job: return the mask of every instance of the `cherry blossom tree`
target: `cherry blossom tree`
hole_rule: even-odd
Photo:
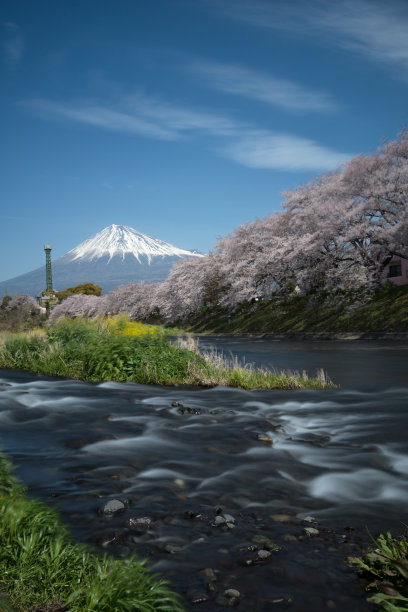
[[[54,307],[49,317],[49,324],[54,323],[58,318],[65,317],[75,318],[78,317],[90,318],[104,313],[105,309],[105,301],[107,296],[101,296],[80,294],[76,294],[69,297],[59,304]]]
[[[72,296],[53,309],[51,320],[61,316],[91,316],[124,312],[132,318],[148,320],[155,316],[169,323],[183,322],[206,306],[231,308],[259,296],[283,295],[297,287],[304,293],[353,288],[374,289],[383,281],[385,269],[395,255],[408,259],[408,132],[403,130],[397,140],[384,144],[376,153],[356,157],[343,166],[285,193],[281,212],[241,225],[230,235],[220,238],[213,251],[202,258],[189,258],[177,261],[165,282],[146,284],[136,283],[117,288],[107,296]]]

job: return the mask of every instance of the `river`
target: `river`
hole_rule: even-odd
[[[368,529],[374,536],[387,529],[398,535],[408,523],[408,409],[408,344],[369,341],[319,342],[217,337],[199,339],[204,350],[212,344],[225,353],[270,369],[307,370],[310,375],[322,367],[340,388],[320,391],[247,391],[223,388],[164,387],[122,383],[91,384],[67,379],[57,379],[20,371],[0,370],[0,446],[17,465],[17,474],[29,487],[30,492],[59,510],[75,537],[121,557],[133,553],[147,560],[148,566],[170,580],[174,588],[185,598],[187,610],[214,611],[233,601],[222,595],[228,589],[239,590],[238,609],[253,612],[287,609],[300,612],[373,610],[355,573],[344,562],[345,556],[358,555],[370,540]],[[111,499],[123,502],[123,511],[107,514],[104,510]]]

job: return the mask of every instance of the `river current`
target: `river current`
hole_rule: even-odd
[[[28,485],[30,493],[58,509],[76,538],[119,556],[134,554],[147,560],[148,567],[167,578],[186,601],[187,610],[214,611],[234,601],[241,610],[252,612],[286,609],[302,612],[373,610],[354,571],[343,560],[348,556],[359,555],[372,536],[388,529],[399,535],[408,523],[408,358],[408,344],[380,342],[276,342],[269,339],[207,338],[199,340],[205,350],[211,343],[223,352],[271,369],[307,370],[311,374],[321,366],[340,388],[320,391],[247,391],[223,388],[164,387],[122,383],[91,384],[73,380],[51,378],[27,372],[0,370],[0,446],[17,465],[17,475]],[[222,594],[230,588],[241,594],[235,601]],[[118,500],[118,512],[107,512],[111,500]]]

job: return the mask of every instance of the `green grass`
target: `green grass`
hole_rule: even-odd
[[[228,333],[278,333],[289,334],[318,333],[344,333],[397,332],[408,331],[408,286],[397,287],[389,284],[370,295],[358,292],[301,296],[293,296],[268,300],[254,304],[244,303],[232,313],[216,307],[205,307],[201,313],[190,318],[188,322],[188,330],[197,332]]]
[[[133,558],[126,560],[118,560],[106,555],[97,555],[84,545],[73,542],[67,530],[56,513],[41,502],[27,497],[23,485],[11,474],[11,466],[4,456],[0,455],[0,591],[4,597],[0,604],[2,610],[29,611],[37,607],[59,603],[71,612],[81,612],[94,610],[98,612],[124,612],[129,611],[150,612],[154,611],[169,612],[181,612],[184,608],[178,596],[171,592],[167,582],[149,573],[143,563]]]
[[[159,328],[151,330],[150,326],[144,326],[150,331],[143,333],[143,324],[114,325],[101,319],[91,320],[76,319],[72,320],[60,320],[49,330],[47,336],[18,334],[3,338],[3,343],[0,347],[0,367],[29,370],[49,375],[56,375],[96,382],[110,380],[148,384],[173,385],[177,384],[210,386],[223,385],[248,389],[261,388],[269,389],[322,388],[333,386],[321,373],[312,380],[303,375],[268,372],[250,367],[241,367],[237,363],[229,364],[217,355],[201,355],[196,344],[189,342],[178,345],[170,343],[166,334]]]
[[[369,551],[361,557],[350,557],[346,560],[366,580],[366,588],[370,593],[369,601],[378,605],[380,610],[387,612],[400,612],[408,610],[408,545],[407,534],[395,539],[388,531],[386,534],[381,534],[375,541],[373,537],[373,545]]]

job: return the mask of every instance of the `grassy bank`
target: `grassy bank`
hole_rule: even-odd
[[[388,285],[371,295],[352,293],[328,294],[301,296],[292,296],[242,305],[233,312],[228,312],[216,306],[205,307],[201,313],[190,318],[187,328],[195,332],[230,333],[278,333],[286,334],[321,333],[330,334],[349,333],[408,332],[408,286],[399,287]]]
[[[11,474],[11,466],[4,456],[0,453],[0,609],[5,611],[26,612],[64,610],[71,612],[81,612],[94,610],[100,612],[122,612],[129,611],[150,612],[154,611],[169,612],[181,612],[184,608],[177,595],[172,593],[166,582],[149,573],[142,563],[134,559],[124,561],[93,553],[84,545],[73,542],[56,513],[41,502],[27,497],[23,485]]]
[[[129,321],[124,315],[107,319],[84,320],[80,319],[60,319],[47,331],[41,330],[27,334],[3,335],[0,351],[0,368],[24,369],[53,376],[61,376],[97,382],[110,380],[148,384],[173,385],[177,384],[210,386],[221,385],[248,389],[259,388],[273,389],[324,388],[333,386],[321,371],[313,380],[305,375],[275,373],[249,367],[241,367],[236,363],[230,364],[218,355],[200,355],[196,344],[189,339],[177,345],[168,341],[167,334],[162,328]]]

